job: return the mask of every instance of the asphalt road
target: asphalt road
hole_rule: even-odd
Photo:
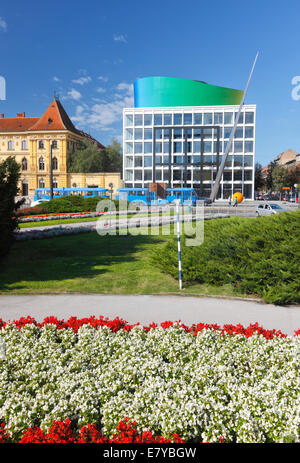
[[[200,322],[209,323],[217,323],[221,325],[230,323],[235,324],[240,323],[245,326],[257,322],[266,329],[279,329],[285,334],[293,335],[295,330],[300,329],[300,306],[282,307],[257,302],[234,299],[207,297],[169,296],[162,296],[140,295],[136,296],[126,295],[89,295],[65,294],[63,295],[0,295],[0,317],[6,321],[29,315],[41,321],[47,316],[53,315],[59,318],[67,319],[72,316],[83,317],[93,315],[97,316],[101,315],[111,318],[118,316],[132,323],[148,324],[152,322],[158,323],[168,320],[174,321],[179,320],[189,325]]]

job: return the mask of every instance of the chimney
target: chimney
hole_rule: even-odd
[[[4,113],[1,113],[1,118],[4,118]]]
[[[21,112],[23,113],[17,113],[17,117],[20,118],[24,118],[25,116],[25,112]]]

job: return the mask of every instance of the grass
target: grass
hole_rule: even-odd
[[[94,232],[90,233],[21,242],[16,242],[13,246],[10,253],[2,262],[0,273],[0,293],[5,294],[16,294],[73,293],[132,294],[148,294],[179,293],[177,279],[156,268],[151,261],[153,250],[165,245],[168,241],[176,239],[171,235],[146,236],[142,235],[134,236],[130,235],[120,236],[100,236]],[[181,293],[196,295],[209,295],[232,296],[236,294],[233,286],[227,285],[216,287],[205,284],[192,284],[185,288]]]

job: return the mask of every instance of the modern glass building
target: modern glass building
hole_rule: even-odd
[[[158,77],[151,77],[137,80],[134,85],[135,99],[135,107],[124,109],[123,116],[123,177],[125,187],[144,187],[153,182],[162,183],[171,188],[183,186],[193,187],[201,198],[209,196],[232,129],[242,96],[242,91],[214,86],[201,82],[182,79]],[[246,199],[254,199],[255,135],[256,105],[244,105],[223,174],[217,199],[226,199],[236,191],[241,191]]]

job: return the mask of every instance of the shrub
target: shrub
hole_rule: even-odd
[[[300,236],[299,232],[300,216],[300,211],[283,213],[269,217],[254,218],[234,218],[213,220],[205,222],[204,229],[204,243],[197,247],[188,247],[184,245],[182,251],[183,277],[186,284],[197,282],[215,285],[232,284],[238,292],[257,295],[267,302],[278,304],[296,303],[300,301],[300,269],[299,265],[300,253]],[[172,241],[163,247],[156,250],[153,257],[154,263],[166,272],[177,278],[178,272],[178,262],[176,242]]]
[[[13,157],[9,157],[0,163],[0,258],[8,252],[14,238],[13,232],[17,227],[17,220],[15,217],[15,210],[21,206],[25,201],[21,200],[15,203],[15,198],[18,193],[18,183],[20,175],[20,167]]]

